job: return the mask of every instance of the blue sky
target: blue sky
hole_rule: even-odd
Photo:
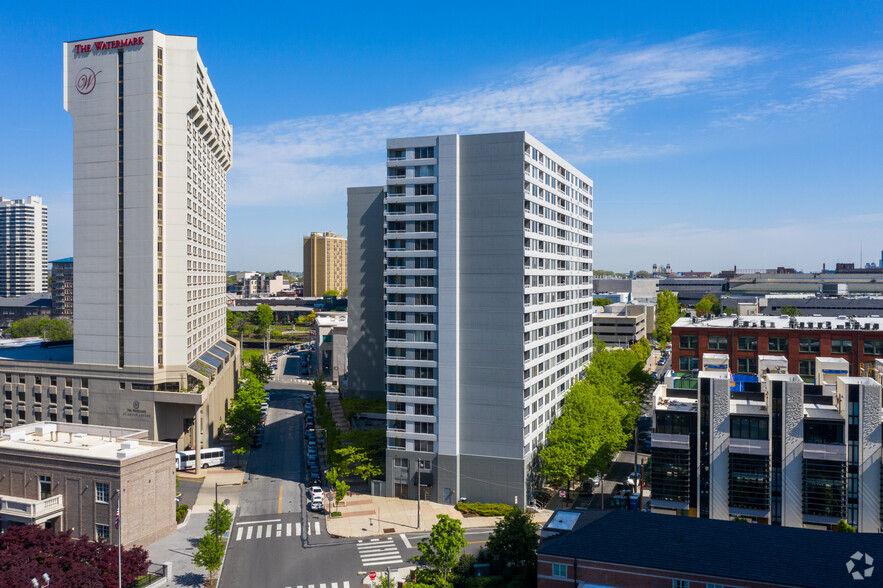
[[[71,255],[71,121],[62,104],[62,43],[69,40],[154,28],[167,34],[193,35],[234,130],[234,166],[228,177],[228,269],[302,269],[302,235],[314,231],[346,232],[345,186],[379,184],[383,182],[386,137],[526,129],[593,178],[595,186],[595,266],[623,271],[669,262],[678,271],[789,266],[811,270],[840,261],[879,260],[883,240],[883,11],[879,2],[599,3],[509,2],[385,3],[252,3],[151,4],[24,2],[5,4],[0,21],[0,81],[0,196],[42,195],[50,208],[50,259]]]

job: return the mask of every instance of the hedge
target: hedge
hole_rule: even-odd
[[[186,517],[186,515],[189,508],[188,504],[181,504],[176,507],[176,521],[179,525]]]
[[[503,516],[510,512],[513,508],[511,505],[498,503],[476,503],[458,502],[456,505],[456,509],[464,513],[468,513],[483,516]]]

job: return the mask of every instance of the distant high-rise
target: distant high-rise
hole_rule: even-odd
[[[347,285],[347,241],[345,237],[328,232],[324,233],[313,233],[303,238],[304,280],[304,297],[322,296],[327,290],[336,290],[342,297]]]
[[[12,200],[0,197],[0,263],[0,297],[12,297],[30,293],[47,291],[48,269],[48,218],[47,209],[39,196],[30,196],[26,199]]]
[[[52,316],[55,318],[62,318],[73,321],[73,258],[58,259],[51,262],[51,288]]]
[[[589,178],[526,132],[468,135],[447,135],[387,140],[387,184],[379,188],[350,188],[348,230],[353,240],[349,321],[349,384],[354,393],[369,395],[379,387],[387,402],[387,494],[454,504],[461,496],[473,501],[526,504],[539,485],[536,457],[552,419],[560,412],[566,394],[590,359],[592,343],[593,184]]]
[[[225,337],[226,231],[226,174],[232,163],[232,131],[199,54],[195,37],[165,35],[151,31],[65,43],[64,107],[73,117],[74,190],[74,316],[77,329],[74,351],[74,362],[88,364],[183,369]]]

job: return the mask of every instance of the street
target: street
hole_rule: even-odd
[[[252,449],[233,527],[230,532],[228,549],[219,585],[224,588],[251,586],[314,588],[354,588],[362,583],[369,571],[383,572],[408,565],[412,557],[419,554],[415,546],[427,533],[398,534],[359,539],[333,538],[327,534],[324,516],[310,512],[306,505],[304,482],[305,466],[302,401],[312,393],[310,382],[301,378],[299,360],[291,356],[280,356],[276,379],[266,386],[272,390],[262,448]],[[466,552],[477,553],[491,529],[468,529]]]

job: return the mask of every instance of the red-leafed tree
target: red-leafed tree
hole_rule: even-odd
[[[52,586],[64,586],[72,588],[91,588],[96,587],[113,588],[117,586],[117,546],[108,543],[91,541],[86,535],[74,540],[70,531],[59,533],[33,525],[11,527],[0,536],[0,586],[30,588],[32,578],[41,578],[44,573],[49,574]],[[138,577],[146,573],[149,564],[147,551],[140,547],[122,550],[122,579],[124,587],[130,584]]]

